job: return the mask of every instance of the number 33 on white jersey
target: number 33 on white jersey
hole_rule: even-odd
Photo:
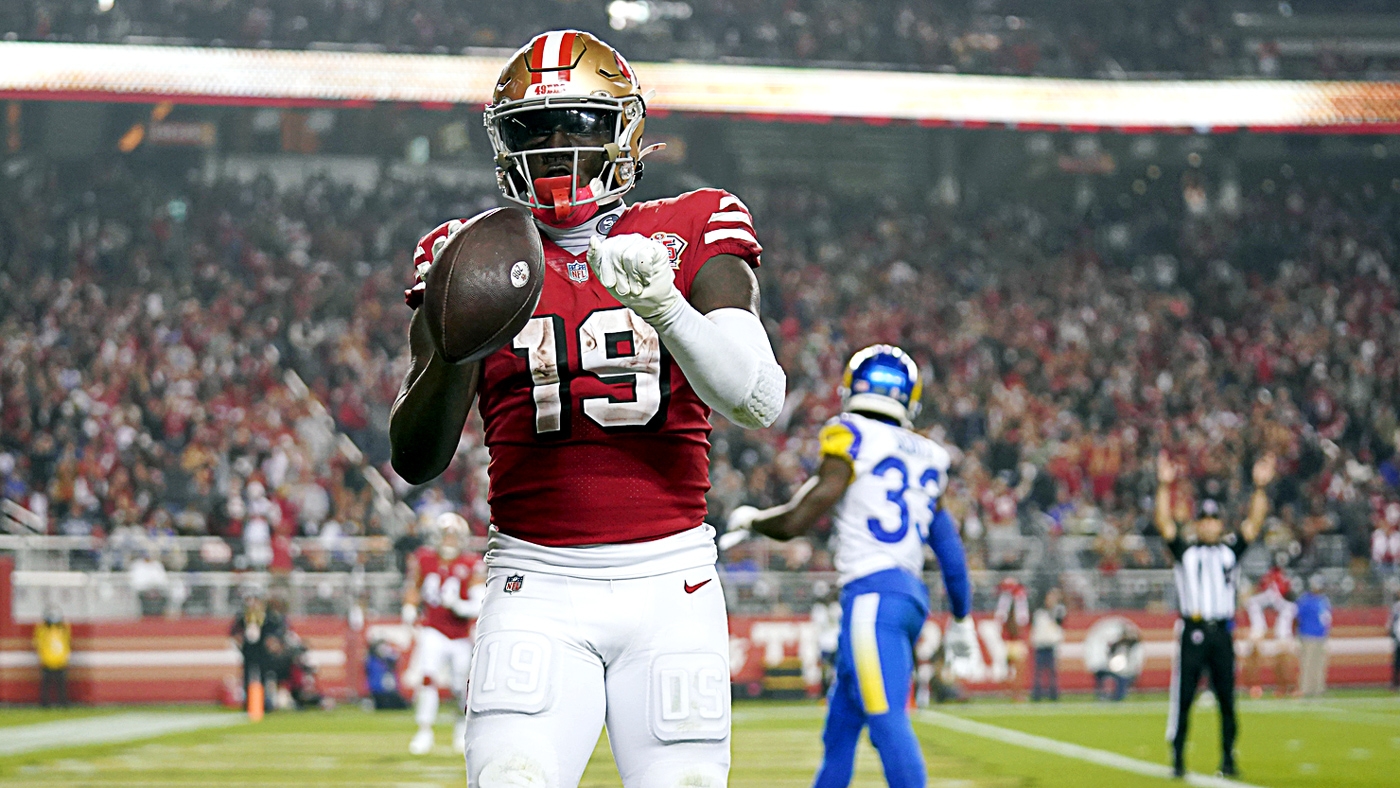
[[[820,433],[822,455],[842,458],[852,465],[852,482],[833,513],[837,543],[835,562],[843,584],[885,569],[899,568],[921,577],[924,561],[924,547],[940,496],[945,488],[950,460],[949,452],[937,443],[896,425],[852,413],[844,413],[828,422]]]

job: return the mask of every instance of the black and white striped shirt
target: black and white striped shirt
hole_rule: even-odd
[[[1188,545],[1180,533],[1167,545],[1176,561],[1174,570],[1180,613],[1185,618],[1217,621],[1233,619],[1236,613],[1237,601],[1237,584],[1240,572],[1239,560],[1248,545],[1237,533],[1226,534],[1219,543],[1211,545],[1203,544]]]

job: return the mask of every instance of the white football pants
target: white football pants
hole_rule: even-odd
[[[413,651],[405,677],[414,689],[415,720],[420,727],[429,727],[435,722],[439,706],[438,688],[448,688],[460,700],[465,698],[472,647],[471,638],[451,639],[433,627],[423,626],[416,631]]]
[[[596,580],[492,568],[477,629],[469,689],[465,756],[469,788],[529,787],[534,788],[574,788],[578,784],[604,725],[625,788],[725,788],[729,766],[730,694],[727,620],[722,590],[714,566],[635,579]]]
[[[1297,605],[1276,592],[1253,595],[1246,604],[1250,626],[1250,638],[1256,641],[1261,641],[1267,636],[1268,628],[1265,610],[1271,606],[1277,613],[1273,636],[1279,641],[1290,641],[1293,637],[1293,623],[1296,615]]]

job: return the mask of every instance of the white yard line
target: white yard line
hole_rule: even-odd
[[[942,712],[922,711],[917,713],[916,720],[946,728],[953,731],[977,736],[1144,776],[1171,779],[1171,770],[1167,765],[1151,763],[1112,752],[1092,748],[978,722]],[[1188,772],[1185,783],[1206,788],[1260,788],[1243,782]]]
[[[17,726],[5,727],[0,738],[0,757],[53,748],[124,742],[208,728],[240,724],[247,719],[238,713],[147,713],[135,712]]]
[[[1072,716],[1167,715],[1167,704],[1164,698],[1131,699],[1120,703],[1067,701],[1063,702],[1023,703],[979,700],[958,709],[957,715],[963,717],[1000,716],[1017,717]],[[1239,710],[1250,713],[1304,713],[1353,715],[1367,712],[1390,723],[1400,724],[1400,713],[1391,715],[1384,714],[1389,710],[1400,712],[1400,698],[1361,698],[1327,697],[1314,699],[1270,698],[1255,700],[1239,695],[1236,701]],[[1211,705],[1197,708],[1215,708]]]

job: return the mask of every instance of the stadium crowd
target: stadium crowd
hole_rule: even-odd
[[[880,201],[857,203],[793,186],[744,190],[764,245],[764,309],[791,392],[777,427],[750,433],[719,423],[713,438],[711,521],[721,524],[733,506],[785,501],[818,459],[816,431],[839,407],[835,384],[850,353],[874,341],[899,343],[913,354],[929,378],[919,426],[954,449],[957,471],[945,501],[961,523],[974,568],[1023,568],[1036,545],[1082,544],[1077,562],[1104,571],[1165,565],[1150,518],[1154,454],[1163,447],[1189,464],[1191,481],[1178,491],[1184,506],[1208,484],[1237,494],[1253,456],[1273,450],[1284,462],[1266,542],[1299,569],[1339,561],[1318,546],[1343,540],[1351,557],[1390,577],[1400,557],[1400,470],[1394,457],[1400,316],[1393,270],[1399,197],[1393,188],[1286,176],[1210,193],[1189,172],[1182,188],[1095,202],[1079,213],[1006,203],[992,209]],[[279,193],[270,181],[168,181],[118,164],[84,171],[10,167],[0,186],[0,474],[4,495],[46,515],[55,533],[104,535],[131,555],[158,554],[166,534],[223,536],[232,549],[207,563],[330,569],[343,536],[382,533],[362,468],[337,451],[318,402],[421,515],[456,509],[481,530],[487,520],[484,446],[474,415],[450,470],[432,485],[411,489],[388,468],[385,424],[405,363],[407,254],[420,233],[448,217],[470,215],[495,202],[494,194],[387,180],[368,192],[320,178]],[[828,569],[831,555],[820,536],[767,557],[775,568]],[[318,536],[328,549],[294,556],[292,536]],[[311,397],[285,381],[296,370]]]
[[[20,0],[0,7],[0,36],[22,40],[183,43],[290,48],[347,44],[397,52],[457,52],[468,47],[514,47],[545,29],[572,26],[603,33],[639,60],[743,58],[785,63],[863,63],[970,73],[1092,77],[1152,73],[1205,77],[1248,76],[1327,77],[1395,72],[1397,60],[1382,53],[1348,58],[1325,48],[1313,58],[1281,60],[1276,42],[1253,43],[1233,22],[1235,12],[1274,14],[1344,13],[1386,10],[1377,0],[1295,0],[1291,3],[1121,0],[984,0],[978,3],[881,1],[849,4],[838,0],[766,0],[744,3],[721,0],[649,3],[610,3],[603,0],[529,0],[506,4],[454,2],[450,0],[119,0]]]
[[[343,378],[312,377],[311,396],[287,380],[288,356],[306,359],[305,371],[315,371],[317,353],[336,354],[335,336],[308,331],[309,321],[342,291],[317,285],[331,263],[306,256],[312,237],[274,201],[263,183],[191,193],[131,174],[120,165],[73,179],[56,170],[11,168],[0,199],[0,346],[0,484],[5,494],[46,519],[54,533],[105,538],[104,561],[115,568],[160,562],[171,568],[349,568],[357,558],[345,538],[381,532],[362,467],[337,450],[334,428],[322,402],[351,434],[362,431],[362,402]],[[171,547],[170,535],[221,535],[194,555]],[[318,537],[311,550],[297,550],[294,537]],[[321,236],[322,250],[335,251],[336,238]],[[316,195],[301,195],[308,211],[316,211]]]
[[[717,510],[742,502],[766,505],[785,500],[817,454],[815,431],[839,406],[832,384],[852,351],[872,341],[894,342],[911,351],[930,376],[922,422],[962,455],[947,503],[962,522],[974,565],[1010,569],[1022,564],[1027,537],[1091,536],[1094,562],[1104,571],[1165,565],[1150,518],[1156,452],[1165,448],[1190,465],[1193,485],[1176,490],[1185,506],[1199,493],[1239,498],[1250,461],[1267,450],[1281,456],[1285,473],[1273,495],[1278,513],[1266,537],[1271,550],[1301,568],[1336,560],[1319,552],[1319,535],[1340,535],[1357,558],[1373,555],[1378,573],[1394,572],[1400,474],[1395,458],[1397,374],[1397,292],[1389,262],[1396,252],[1394,188],[1267,178],[1236,196],[1228,188],[1209,196],[1196,173],[1187,173],[1179,190],[1166,186],[1162,198],[1094,205],[1078,217],[1011,205],[976,211],[840,204],[816,193],[753,195],[767,247],[765,303],[780,338],[779,355],[790,381],[789,418],[767,434],[727,432],[716,443],[729,450],[715,463]]]

